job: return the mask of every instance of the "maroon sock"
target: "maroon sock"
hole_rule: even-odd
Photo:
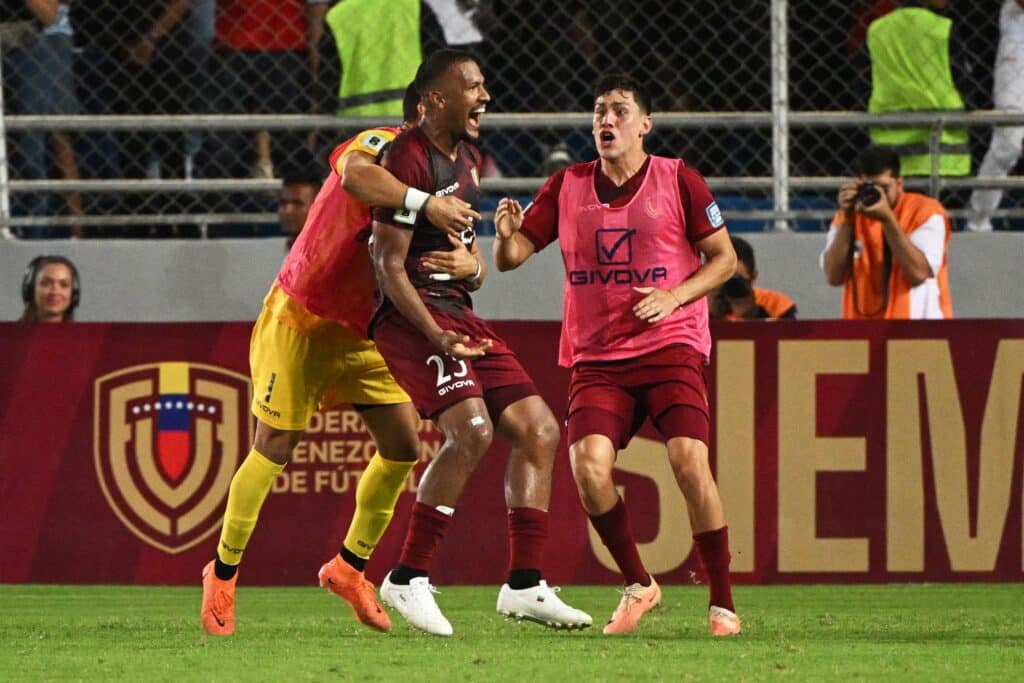
[[[591,522],[622,572],[627,586],[636,583],[643,585],[650,585],[650,576],[643,566],[629,523],[627,510],[622,499],[620,497],[617,504],[609,511],[601,515],[590,517]]]
[[[510,549],[509,564],[508,571],[527,569],[540,570],[543,550],[548,534],[548,512],[533,508],[520,507],[510,509],[508,516],[508,529]]]
[[[443,513],[428,505],[416,501],[413,507],[409,526],[401,554],[400,564],[407,567],[424,571],[429,571],[432,557],[451,521],[452,517]]]
[[[719,529],[695,534],[693,538],[696,544],[699,557],[704,567],[709,582],[710,594],[709,606],[714,605],[735,612],[731,591],[731,584],[729,574],[729,566],[731,558],[728,543],[728,526]]]

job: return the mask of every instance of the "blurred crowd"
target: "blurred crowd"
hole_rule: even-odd
[[[400,94],[424,54],[447,44],[469,50],[483,63],[494,100],[489,112],[550,112],[587,110],[594,76],[613,67],[640,74],[652,84],[657,111],[769,110],[770,106],[770,3],[753,0],[695,0],[687,3],[578,1],[402,0],[177,0],[0,0],[0,42],[2,52],[5,114],[328,114],[394,117],[400,112]],[[1024,108],[1015,74],[1024,72],[1020,1],[976,3],[959,0],[790,0],[789,7],[790,100],[793,110],[894,110],[898,108]],[[326,173],[325,158],[341,131],[151,131],[134,129],[94,132],[32,131],[7,134],[10,179],[98,179],[309,178]],[[241,193],[13,193],[13,216],[221,213],[263,213],[276,210],[276,195]],[[652,153],[679,156],[708,176],[762,176],[771,174],[770,130],[734,128],[679,129],[656,127],[647,145]],[[916,103],[883,102],[879,77],[883,49],[869,27],[901,10],[930,12],[953,28],[939,38],[928,32],[900,36],[907,54],[944,58],[948,74]],[[594,158],[587,130],[490,130],[483,140],[490,176],[540,176],[568,163]],[[851,175],[852,158],[870,141],[880,142],[874,130],[793,129],[791,141],[793,175]],[[967,175],[981,167],[989,174],[1019,173],[1021,136],[1009,128],[948,132],[967,164],[959,169],[942,167],[945,175]],[[31,230],[25,236],[198,236],[200,227],[184,222],[178,225]],[[990,213],[1014,200],[992,192],[974,197],[953,193],[942,199],[955,208],[971,208],[973,230],[1012,227]],[[210,225],[209,236],[282,234],[280,226]]]

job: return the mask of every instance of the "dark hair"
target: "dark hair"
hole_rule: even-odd
[[[421,98],[418,89],[417,91],[415,80],[407,86],[403,99],[402,109],[403,113],[403,123],[418,121],[419,117],[418,108]]]
[[[876,145],[865,148],[858,156],[855,170],[859,175],[868,176],[875,176],[890,170],[894,177],[900,177],[901,172],[899,155],[890,147]]]
[[[292,185],[311,185],[318,188],[324,183],[324,169],[313,160],[306,164],[297,164],[285,167],[281,173],[281,186]]]
[[[599,78],[594,87],[593,96],[595,100],[606,93],[616,90],[632,93],[634,98],[643,114],[649,114],[651,110],[651,99],[649,91],[642,84],[627,73],[612,73]]]
[[[449,48],[444,48],[435,51],[428,55],[418,68],[414,82],[415,87],[421,98],[434,87],[442,76],[446,73],[451,66],[469,61],[476,61],[474,57],[467,51]]]
[[[60,255],[41,255],[32,259],[26,269],[22,282],[21,292],[25,308],[20,318],[21,322],[33,322],[38,320],[38,313],[35,302],[35,290],[36,280],[39,274],[46,265],[57,264],[67,266],[72,276],[72,292],[69,305],[63,316],[63,320],[74,320],[74,309],[79,305],[81,294],[81,284],[77,268],[68,258]]]
[[[742,238],[730,235],[730,238],[737,257],[747,268],[752,276],[756,269],[756,265],[754,251],[749,242]]]

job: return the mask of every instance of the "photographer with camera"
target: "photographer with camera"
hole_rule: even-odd
[[[863,150],[857,161],[857,175],[853,183],[843,186],[838,193],[839,209],[828,232],[826,245],[821,257],[821,266],[830,285],[844,287],[842,318],[847,319],[932,319],[951,318],[953,314],[948,282],[948,245],[951,231],[949,216],[938,201],[923,194],[905,191],[898,155],[889,148],[874,146]]]
[[[796,319],[797,307],[789,297],[779,292],[753,286],[758,276],[753,247],[744,239],[730,235],[733,247],[737,256],[736,274],[708,295],[709,305],[709,315],[711,319],[738,320],[765,320]]]

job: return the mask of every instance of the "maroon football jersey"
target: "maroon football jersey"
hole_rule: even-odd
[[[457,155],[454,161],[435,147],[418,127],[397,136],[381,163],[399,180],[410,186],[437,196],[454,195],[469,203],[474,210],[479,210],[481,194],[479,180],[482,155],[474,145],[464,141],[457,144]],[[449,251],[454,248],[443,231],[430,224],[423,212],[375,208],[372,213],[374,220],[400,228],[412,230],[413,235],[404,267],[411,282],[427,306],[455,313],[472,307],[470,293],[465,280],[439,281],[430,279],[431,271],[421,265],[423,254],[432,251]],[[462,242],[471,250],[476,237],[474,228],[467,228],[461,235]],[[382,297],[375,319],[394,310],[391,302]]]

